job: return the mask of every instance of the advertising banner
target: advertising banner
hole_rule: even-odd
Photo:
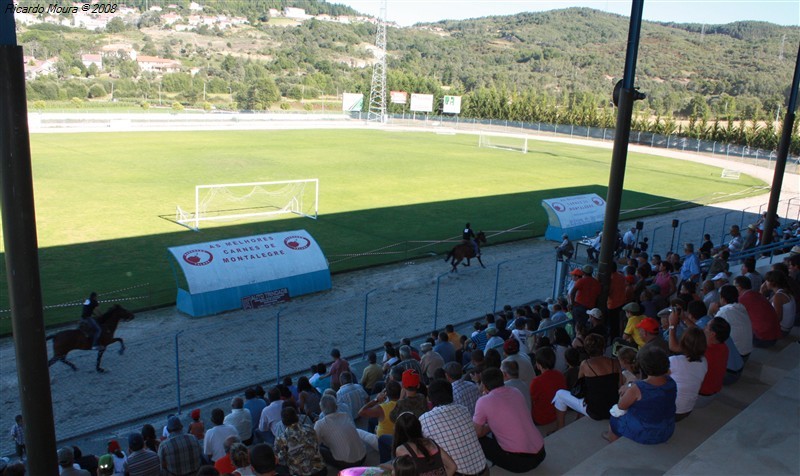
[[[361,112],[363,109],[364,98],[363,94],[357,93],[348,93],[344,92],[342,98],[342,110],[346,112],[349,111]]]
[[[443,96],[443,113],[447,113],[458,114],[461,112],[461,96]]]
[[[406,104],[408,99],[408,93],[404,91],[390,91],[390,99],[391,103],[396,104]]]
[[[429,94],[411,94],[410,111],[421,112],[432,112],[433,108],[433,95]]]

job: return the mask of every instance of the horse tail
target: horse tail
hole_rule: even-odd
[[[453,247],[447,254],[445,261],[448,261],[453,257],[456,247]]]

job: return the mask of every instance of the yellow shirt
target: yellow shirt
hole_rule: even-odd
[[[631,336],[638,347],[641,348],[645,343],[641,337],[636,326],[647,317],[642,315],[640,316],[629,316],[626,326],[623,333]]]
[[[379,405],[382,409],[384,413],[384,418],[378,424],[376,430],[376,435],[379,437],[383,435],[393,435],[395,423],[391,420],[389,416],[391,411],[393,410],[397,403],[396,399],[395,401],[388,401],[383,403]]]

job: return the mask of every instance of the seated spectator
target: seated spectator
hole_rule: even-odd
[[[259,419],[259,425],[257,434],[261,441],[270,444],[274,443],[277,425],[280,421],[280,417],[283,406],[279,387],[271,387],[268,393],[269,404],[263,410]]]
[[[669,354],[668,342],[663,339],[661,332],[661,324],[656,319],[650,318],[646,318],[636,325],[637,330],[641,339],[645,343],[639,348],[651,347],[653,346],[658,347],[665,351],[665,353]]]
[[[670,365],[670,375],[677,385],[676,416],[676,421],[680,421],[688,416],[693,409],[701,386],[707,371],[707,363],[704,357],[707,347],[706,337],[701,329],[693,327],[686,330],[680,340],[680,354],[669,357]],[[674,328],[673,319],[670,323],[670,333],[674,334]]]
[[[426,343],[421,344],[420,349],[422,353],[421,362],[421,374],[425,382],[428,383],[433,379],[436,371],[445,365],[444,359],[439,354],[434,351],[431,343],[426,342]]]
[[[389,416],[392,421],[396,422],[398,416],[403,413],[409,412],[418,417],[428,410],[426,397],[418,392],[420,383],[420,377],[414,370],[406,370],[402,376],[402,389],[400,398],[394,408],[390,411]]]
[[[631,302],[622,307],[627,319],[623,334],[623,339],[627,341],[629,346],[630,345],[638,348],[646,344],[637,330],[638,324],[647,316],[642,315],[640,306],[635,302]]]
[[[290,406],[282,410],[281,418],[285,429],[281,437],[276,439],[275,448],[279,461],[288,468],[289,474],[306,476],[308,475],[323,476],[328,473],[319,448],[319,441],[314,430],[299,423],[298,415],[294,408]]]
[[[753,345],[756,347],[765,348],[772,347],[781,336],[780,321],[777,316],[776,310],[766,298],[758,292],[752,290],[752,286],[750,280],[747,276],[737,276],[733,281],[738,293],[738,300],[745,308],[750,318],[753,332]]]
[[[127,460],[127,456],[121,448],[121,446],[117,440],[113,439],[108,442],[107,449],[108,453],[112,456],[114,463],[114,474],[124,474],[124,467]]]
[[[444,366],[446,380],[452,385],[453,399],[454,403],[464,406],[470,414],[470,416],[474,415],[475,405],[480,395],[478,385],[468,378],[463,375],[461,366],[456,363],[449,363]]]
[[[158,453],[163,469],[169,473],[180,475],[192,474],[197,471],[201,464],[201,456],[202,452],[201,447],[196,438],[192,435],[182,433],[183,425],[178,417],[173,416],[168,419],[166,428],[169,433],[169,438],[163,441],[159,446]]]
[[[472,415],[462,406],[454,403],[452,385],[446,381],[438,380],[431,383],[429,389],[428,398],[433,408],[419,418],[423,436],[432,440],[449,454],[456,465],[458,473],[464,475],[479,475],[488,474],[485,458],[472,422]]]
[[[637,350],[631,347],[625,346],[620,346],[617,352],[617,359],[620,366],[624,384],[635,381],[642,379],[638,364],[636,360]]]
[[[772,293],[771,303],[776,313],[777,318],[780,323],[780,327],[781,331],[784,336],[788,335],[795,324],[797,313],[797,303],[791,291],[788,275],[782,272],[776,271],[768,271],[765,276],[765,283],[767,287]]]
[[[224,441],[231,436],[238,436],[239,434],[237,430],[234,426],[224,423],[224,411],[220,408],[213,408],[211,415],[211,420],[215,426],[206,432],[206,436],[203,443],[204,453],[213,462],[225,455],[224,446]]]
[[[247,410],[244,409],[244,400],[240,397],[234,397],[231,402],[231,413],[225,416],[224,423],[232,426],[237,429],[239,437],[246,446],[252,443],[252,422],[250,414]]]
[[[580,364],[578,378],[579,384],[584,388],[582,395],[576,396],[569,390],[560,390],[556,392],[553,402],[557,412],[557,429],[565,427],[565,415],[568,408],[596,420],[608,419],[610,409],[618,399],[618,389],[621,384],[621,375],[617,360],[604,356],[605,340],[602,336],[591,334],[586,338],[585,347],[589,357]],[[584,383],[580,384],[582,378]]]
[[[314,420],[316,420],[321,412],[319,402],[321,398],[321,394],[317,388],[311,385],[307,377],[301,376],[298,380],[298,407],[300,412]]]
[[[503,350],[506,361],[513,361],[517,363],[519,371],[519,379],[523,382],[527,388],[534,377],[535,373],[530,357],[525,353],[520,353],[520,345],[518,340],[511,338],[504,343]]]
[[[231,455],[230,451],[234,444],[242,442],[237,435],[228,437],[224,442],[223,447],[225,455],[214,462],[214,468],[217,469],[220,474],[233,473],[236,469],[231,459]]]
[[[318,363],[315,368],[316,372],[309,380],[312,385],[318,389],[320,393],[324,392],[326,389],[331,388],[331,377],[327,374],[326,367],[325,363]]]
[[[721,307],[715,316],[724,318],[731,325],[731,337],[743,360],[746,362],[753,348],[752,333],[752,325],[746,309],[742,304],[738,302],[738,292],[734,286],[730,285],[725,285],[720,288],[720,301]]]
[[[484,352],[491,349],[501,349],[504,343],[503,339],[497,335],[499,330],[496,328],[489,328],[485,331],[488,339],[484,347]]]
[[[567,363],[565,357],[566,350],[571,347],[571,343],[570,338],[566,330],[562,327],[559,327],[554,330],[554,343],[553,347],[556,357],[556,363],[554,368],[563,374],[567,368]]]
[[[336,400],[332,395],[323,395],[320,404],[324,415],[314,424],[314,429],[320,442],[320,452],[325,462],[339,470],[362,465],[366,457],[366,449],[350,415],[339,412]]]
[[[602,434],[610,443],[623,436],[641,444],[656,444],[666,442],[674,433],[677,389],[675,381],[669,376],[670,364],[666,351],[657,347],[645,347],[639,351],[637,359],[644,373],[648,375],[646,379],[626,384],[625,391],[620,396],[614,413],[622,415],[611,417],[609,431]]]
[[[527,409],[530,413],[532,406],[531,398],[529,386],[519,379],[518,367],[515,361],[503,361],[500,368],[503,374],[504,380],[504,385],[515,388],[522,394],[525,399]]]
[[[472,334],[470,338],[476,349],[483,351],[485,348],[488,338],[484,327],[482,321],[477,321],[474,325],[475,330]]]
[[[701,408],[710,404],[722,388],[726,372],[726,366],[729,354],[729,350],[725,342],[729,339],[730,327],[726,320],[720,318],[713,318],[703,330],[706,338],[707,345],[705,354],[705,358],[707,363],[707,371],[702,383],[698,392],[698,398],[695,404],[695,408]]]
[[[396,363],[395,367],[401,368],[403,371],[410,369],[414,369],[417,373],[422,374],[420,362],[412,356],[412,351],[411,347],[407,345],[402,345],[399,350],[399,354],[400,362]]]
[[[441,355],[445,362],[446,363],[450,362],[455,361],[455,347],[453,343],[449,342],[449,338],[447,332],[440,332],[438,336],[438,343],[434,347],[434,351]]]
[[[84,454],[78,446],[72,446],[74,457],[74,462],[79,465],[81,469],[84,469],[88,471],[92,474],[96,474],[97,470],[98,462],[98,458],[93,454]]]
[[[103,454],[98,460],[98,467],[97,476],[113,476],[115,473],[114,459],[113,455],[109,454]]]
[[[144,439],[140,433],[135,432],[128,434],[128,444],[129,454],[122,473],[128,476],[158,476],[160,473],[161,465],[157,454],[144,446]]]
[[[404,413],[398,417],[395,426],[395,431],[393,441],[393,450],[395,457],[411,456],[417,474],[421,475],[430,474],[451,476],[455,474],[457,467],[450,455],[433,441],[423,436],[420,421],[416,416],[410,413]]]
[[[500,352],[496,349],[487,349],[484,353],[484,364],[485,368],[494,368],[499,369],[501,365],[502,359]]]
[[[380,458],[380,462],[383,463],[391,459],[392,438],[394,431],[394,423],[389,416],[391,412],[396,406],[401,394],[401,384],[395,381],[388,381],[384,390],[376,396],[376,398],[367,402],[359,411],[359,416],[377,420],[376,435],[378,439]]]
[[[57,453],[57,460],[59,467],[59,474],[66,476],[91,476],[89,472],[86,470],[75,467],[73,451],[71,447],[61,447]]]
[[[341,386],[337,392],[337,403],[340,408],[346,405],[355,423],[357,428],[363,429],[367,429],[368,423],[367,418],[359,417],[359,411],[370,398],[364,389],[358,383],[354,383],[354,375],[347,370],[340,375],[340,380]]]
[[[533,420],[536,425],[548,425],[556,420],[556,410],[552,403],[556,393],[559,390],[566,389],[566,381],[564,375],[554,368],[556,360],[556,355],[552,348],[547,347],[537,350],[535,355],[536,367],[541,374],[534,378],[529,386],[530,398],[532,405],[531,413]]]
[[[499,467],[515,473],[522,473],[531,471],[543,461],[546,455],[543,438],[525,409],[524,398],[517,390],[504,386],[502,371],[491,368],[483,371],[481,378],[485,395],[478,400],[473,421],[481,446],[486,457]],[[491,431],[493,438],[487,436]]]
[[[251,469],[250,462],[249,453],[247,448],[244,444],[239,442],[232,445],[229,452],[230,460],[235,469],[234,474],[241,476],[255,476],[255,472]]]
[[[393,347],[386,347],[385,350],[385,354],[387,358],[383,364],[382,368],[384,375],[388,374],[393,366],[400,362],[399,354],[398,350]]]
[[[145,446],[149,449],[157,453],[161,442],[156,436],[155,428],[149,424],[144,424],[141,431],[143,437],[145,442]]]
[[[369,352],[368,359],[369,364],[363,369],[361,380],[361,385],[369,395],[372,395],[376,385],[382,378],[383,374],[381,366],[377,364],[377,357],[375,352]],[[298,393],[300,392],[299,388],[300,384],[298,379]],[[301,404],[301,411],[303,407]]]
[[[564,357],[566,361],[567,368],[564,374],[566,382],[566,388],[569,389],[573,388],[577,382],[581,360],[580,352],[576,349],[570,346],[564,353]]]
[[[274,476],[276,473],[276,457],[272,449],[269,445],[261,443],[254,446],[250,449],[250,456],[251,466],[257,476]]]
[[[244,408],[250,413],[253,436],[255,436],[258,426],[261,414],[261,413],[266,406],[266,401],[258,396],[255,387],[250,387],[245,390],[245,397]],[[307,383],[309,378],[304,377]]]

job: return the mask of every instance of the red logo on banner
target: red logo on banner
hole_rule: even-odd
[[[553,209],[558,212],[562,212],[566,210],[566,208],[563,204],[556,202],[552,204]]]
[[[592,200],[593,203],[598,206],[603,206],[604,202],[601,198],[597,197],[593,197]]]
[[[195,266],[205,266],[213,261],[213,255],[209,252],[205,250],[193,250],[186,252],[183,256],[183,260],[189,264]]]
[[[293,250],[303,250],[309,247],[311,243],[309,239],[301,236],[291,236],[284,239],[284,242],[286,246]]]

